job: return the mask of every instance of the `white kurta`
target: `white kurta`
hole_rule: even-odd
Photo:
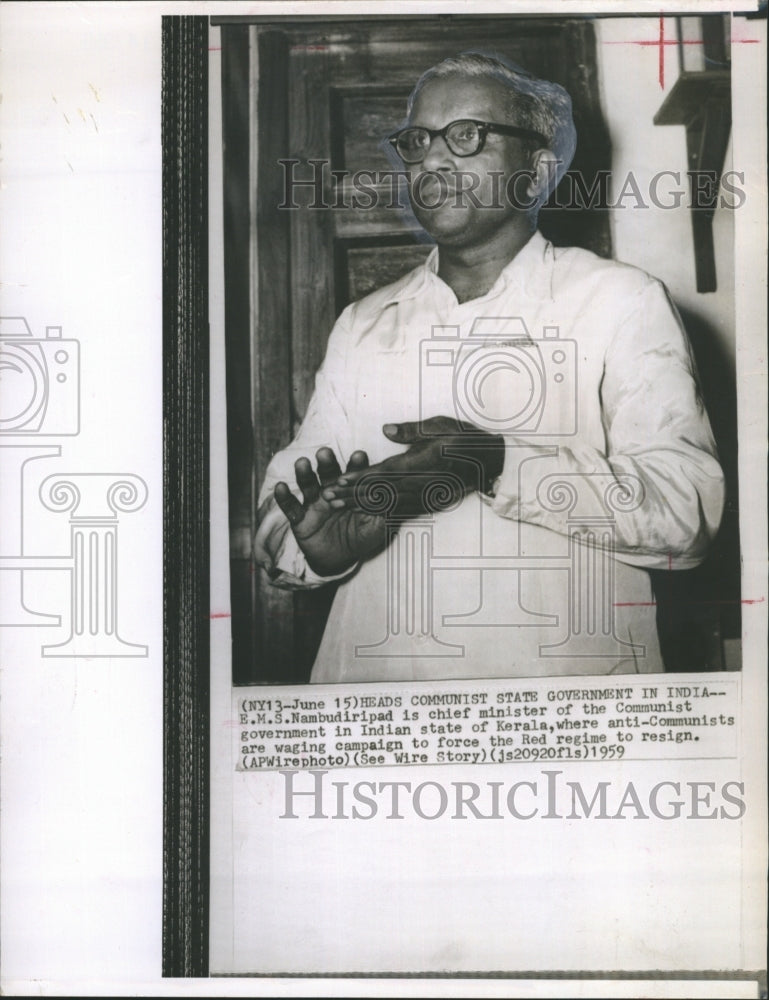
[[[723,480],[709,423],[697,388],[690,349],[679,318],[661,283],[639,270],[577,249],[556,249],[536,232],[484,296],[461,304],[436,273],[437,254],[402,279],[347,307],[334,326],[306,418],[294,442],[271,460],[261,494],[262,513],[254,554],[280,587],[310,587],[324,584],[308,567],[271,493],[279,480],[294,484],[294,460],[331,446],[343,468],[354,449],[365,449],[372,465],[402,449],[384,438],[381,425],[441,415],[456,416],[504,434],[507,447],[504,468],[489,498],[473,492],[453,509],[405,523],[390,548],[348,574],[339,585],[311,678],[317,682],[648,672],[662,669],[648,568],[687,569],[699,563],[718,527],[723,505]]]

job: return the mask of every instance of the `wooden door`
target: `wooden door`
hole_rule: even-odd
[[[393,169],[379,143],[404,120],[407,97],[421,72],[448,56],[467,49],[499,52],[538,76],[562,83],[572,96],[579,143],[572,171],[579,171],[589,187],[598,172],[610,170],[609,144],[599,105],[593,27],[587,19],[444,16],[322,20],[222,18],[225,233],[225,298],[234,683],[299,682],[308,678],[334,591],[331,587],[309,592],[280,592],[252,562],[251,546],[258,488],[271,455],[291,439],[304,416],[332,324],[346,304],[393,280],[414,267],[431,249],[414,223],[386,198],[374,210],[353,210],[344,171]],[[546,207],[541,216],[541,230],[558,245],[582,245],[608,257],[611,251],[608,214],[599,203],[581,212]],[[311,181],[322,173],[322,197],[310,186],[287,188],[287,178]]]

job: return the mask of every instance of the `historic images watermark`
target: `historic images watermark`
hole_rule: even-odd
[[[432,210],[444,207],[496,210],[509,206],[525,212],[536,208],[541,202],[528,190],[534,175],[532,171],[522,170],[509,174],[492,170],[482,176],[472,170],[424,171],[413,176],[407,170],[333,169],[329,160],[284,158],[278,161],[283,176],[283,198],[278,207],[285,210],[297,209],[374,211],[383,209],[396,210],[405,206],[406,190],[414,208]],[[719,174],[714,170],[660,171],[647,178],[639,178],[631,170],[623,178],[608,170],[600,170],[587,180],[580,172],[567,172],[547,203],[548,208],[578,211],[590,210],[657,209],[667,210],[688,209],[712,211],[717,208],[735,210],[746,204],[745,173],[731,169]],[[485,199],[478,193],[484,180]]]
[[[524,780],[514,782],[478,781],[354,781],[326,780],[328,771],[322,769],[306,770],[282,770],[284,793],[282,819],[372,820],[376,817],[397,820],[407,819],[548,820],[612,819],[661,820],[741,819],[747,811],[744,782],[687,781],[666,779],[647,786],[638,781],[600,781],[589,783],[562,779],[563,771],[544,769]]]

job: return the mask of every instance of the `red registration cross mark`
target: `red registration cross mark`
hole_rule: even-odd
[[[676,46],[680,44],[687,45],[703,45],[703,39],[687,40],[669,39],[665,37],[665,16],[659,15],[659,31],[657,39],[649,40],[609,41],[603,44],[627,44],[650,47],[658,47],[658,76],[660,87],[664,89],[664,66],[665,46],[671,45]],[[758,39],[731,38],[732,44],[758,44]]]

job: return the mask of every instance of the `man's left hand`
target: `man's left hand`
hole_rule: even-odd
[[[377,483],[385,484],[392,493],[392,503],[387,512],[389,516],[414,517],[435,512],[429,500],[433,494],[431,488],[450,483],[450,488],[465,495],[473,491],[484,490],[502,470],[505,451],[504,438],[483,431],[471,424],[447,416],[438,416],[423,421],[384,425],[383,434],[394,443],[409,445],[407,450],[366,469],[340,476],[335,483],[323,490],[323,496],[333,507],[368,510],[366,487],[371,486],[371,497],[375,496]],[[359,485],[365,476],[366,482]]]

